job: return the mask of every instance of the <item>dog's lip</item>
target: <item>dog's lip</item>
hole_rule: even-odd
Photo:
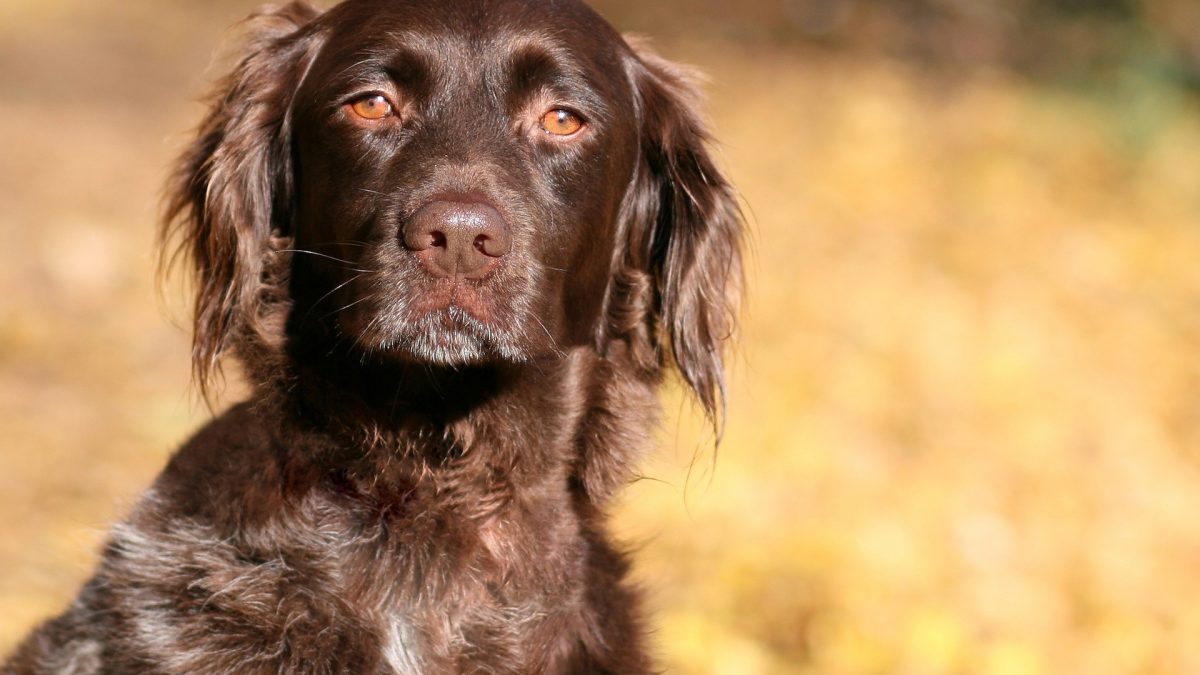
[[[492,304],[488,299],[488,294],[483,292],[474,284],[469,281],[457,279],[443,279],[423,290],[412,305],[417,314],[428,314],[440,312],[451,314],[450,310],[457,308],[478,321],[486,324],[491,322],[494,312]]]

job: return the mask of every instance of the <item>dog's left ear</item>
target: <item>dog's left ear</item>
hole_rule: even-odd
[[[627,230],[624,285],[641,286],[640,317],[645,323],[640,331],[659,365],[673,364],[706,412],[720,436],[723,423],[725,392],[722,349],[733,333],[741,290],[743,219],[735,191],[712,160],[709,132],[702,118],[698,74],[662,59],[633,37],[634,58],[629,66],[636,96],[641,133],[640,165],[625,207]],[[627,314],[637,288],[625,288],[623,310]]]

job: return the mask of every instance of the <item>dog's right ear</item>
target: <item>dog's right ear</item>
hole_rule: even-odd
[[[245,22],[246,41],[239,61],[229,75],[218,83],[195,140],[182,156],[168,191],[165,222],[161,230],[164,270],[182,256],[190,261],[195,283],[193,370],[199,390],[207,397],[222,355],[248,338],[271,338],[261,321],[262,304],[280,280],[270,278],[268,260],[286,245],[289,230],[292,177],[290,116],[293,100],[322,36],[313,23],[321,12],[303,1],[262,9]]]

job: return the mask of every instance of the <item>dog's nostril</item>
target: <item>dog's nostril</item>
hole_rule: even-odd
[[[498,258],[503,256],[509,252],[510,245],[507,236],[493,237],[486,234],[481,234],[475,238],[474,243],[475,249],[487,256],[494,258]]]
[[[430,246],[436,248],[446,248],[447,244],[447,239],[445,233],[438,231],[433,231],[430,236]]]

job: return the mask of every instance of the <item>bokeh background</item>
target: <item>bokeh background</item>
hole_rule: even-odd
[[[634,548],[668,672],[692,674],[1200,674],[1200,21],[1200,3],[1190,0],[608,0],[595,4],[621,28],[653,35],[664,54],[705,68],[723,164],[743,193],[753,228],[747,306],[733,376],[728,435],[716,458],[692,405],[670,390],[660,446],[616,512],[618,530]],[[121,516],[177,444],[209,415],[189,391],[186,303],[176,282],[155,294],[153,234],[164,172],[201,112],[196,99],[218,72],[212,54],[253,0],[1,0],[0,28],[0,651],[7,651],[33,623],[61,609],[92,565],[107,523]]]

